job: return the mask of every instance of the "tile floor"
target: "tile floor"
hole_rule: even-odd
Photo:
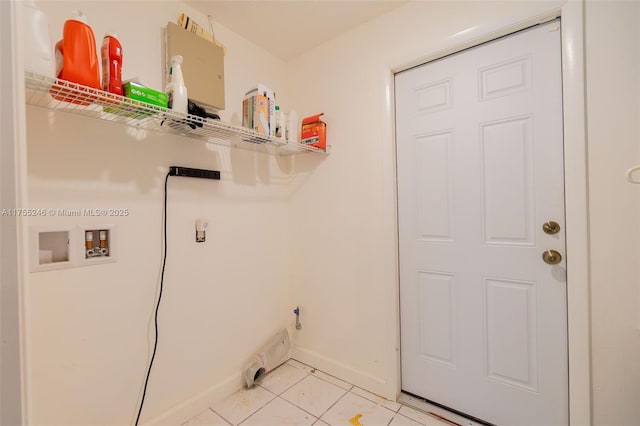
[[[252,389],[242,389],[188,421],[182,426],[309,426],[313,425],[320,426],[443,426],[447,424],[429,415],[396,402],[390,401],[294,360],[291,359],[265,376],[262,384]]]

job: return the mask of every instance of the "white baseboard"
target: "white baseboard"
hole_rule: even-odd
[[[390,384],[383,379],[365,372],[361,371],[311,350],[298,346],[292,348],[291,355],[294,359],[311,366],[336,377],[351,383],[359,387],[390,400],[395,401],[397,396],[397,389],[391,389]]]
[[[162,414],[142,423],[148,425],[161,426],[159,425],[173,426],[180,425],[204,411],[214,403],[220,401],[239,390],[243,387],[241,373],[237,372],[225,380],[214,385],[202,392],[173,407]]]
[[[172,426],[181,425],[208,408],[213,404],[226,398],[244,387],[244,381],[242,376],[244,371],[233,374],[225,380],[214,385],[202,392],[178,404],[161,414],[151,419],[142,421],[142,424],[146,426]],[[291,358],[290,350],[282,360],[284,362]],[[289,336],[295,336],[290,327],[289,332]]]
[[[243,387],[242,372],[237,372],[225,380],[214,385],[202,392],[178,404],[161,414],[151,419],[141,422],[146,426],[173,426],[180,425],[204,411],[214,403],[220,401],[239,390]],[[290,357],[380,396],[396,401],[396,389],[391,389],[388,382],[374,375],[361,371],[311,350],[297,346],[291,348]]]

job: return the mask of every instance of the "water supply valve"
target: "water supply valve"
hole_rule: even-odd
[[[106,257],[110,256],[109,248],[110,242],[110,230],[106,229],[89,229],[85,231],[85,259],[100,257]],[[93,242],[97,240],[97,244]]]
[[[301,308],[297,307],[293,310],[293,312],[296,316],[296,321],[295,326],[296,330],[299,330],[303,327],[302,326],[299,320],[300,309]]]

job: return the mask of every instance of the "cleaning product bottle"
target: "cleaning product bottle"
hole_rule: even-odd
[[[90,26],[88,25],[86,16],[80,11],[73,11],[73,17],[65,22],[63,30],[63,38],[56,45],[56,56],[57,74],[58,78],[100,90],[100,72],[95,39],[94,34]]]
[[[170,63],[170,81],[164,89],[168,96],[168,108],[181,113],[187,114],[188,110],[188,102],[187,89],[184,83],[181,67],[183,60],[182,55],[176,55],[171,58]]]
[[[286,117],[285,113],[281,111],[279,106],[275,106],[275,137],[278,138],[285,139],[286,135]]]
[[[27,0],[23,2],[24,8],[24,46],[28,47],[24,52],[25,57],[24,66],[25,71],[52,78],[56,77],[53,56],[53,51],[49,34],[49,23],[46,15],[38,8],[33,0]]]
[[[300,122],[296,111],[293,110],[289,112],[287,128],[286,129],[286,138],[288,143],[292,143],[297,144],[300,140],[300,135],[301,131]]]
[[[123,58],[122,53],[122,47],[115,34],[107,33],[104,38],[101,48],[102,64],[102,90],[122,96],[123,95],[122,72],[122,62]]]

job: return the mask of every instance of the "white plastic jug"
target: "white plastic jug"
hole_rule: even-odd
[[[301,127],[297,112],[293,110],[289,112],[288,121],[286,129],[287,133],[287,142],[290,143],[296,144],[300,142]]]
[[[47,16],[36,6],[34,0],[26,0],[23,2],[24,20],[24,53],[24,66],[25,70],[40,75],[53,78],[55,77],[55,68],[53,50],[49,34],[49,24]]]

